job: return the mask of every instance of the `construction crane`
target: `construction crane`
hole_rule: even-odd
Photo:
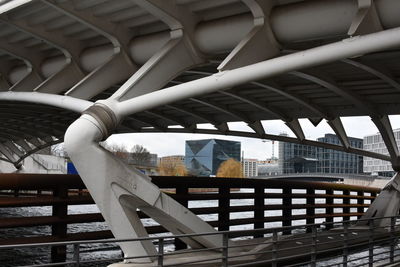
[[[274,148],[275,141],[273,140],[267,140],[263,139],[262,141],[263,143],[270,142],[272,143],[272,154],[271,159],[275,159],[275,152],[274,154],[275,150],[275,146]]]

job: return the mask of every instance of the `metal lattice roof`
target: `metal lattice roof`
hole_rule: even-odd
[[[88,107],[97,100],[114,99],[121,102],[168,87],[193,81],[218,73],[340,41],[349,37],[380,32],[400,26],[400,0],[376,0],[367,8],[358,5],[358,1],[289,0],[273,1],[240,0],[182,0],[170,1],[148,0],[34,0],[0,14],[0,92],[0,118],[1,122],[0,147],[2,159],[16,164],[28,155],[47,145],[62,141],[66,129],[84,110],[40,103],[33,99],[39,95],[53,94],[81,100],[82,107]],[[315,144],[315,142],[304,140],[298,118],[308,118],[315,123],[325,118],[344,141],[342,150],[350,151],[341,129],[340,116],[370,116],[378,120],[392,114],[400,114],[400,46],[394,47],[310,67],[304,67],[263,80],[256,81],[150,108],[127,116],[115,132],[182,132],[227,134]],[[260,121],[276,119],[284,120],[294,132],[298,140],[266,134]],[[239,132],[230,130],[226,122],[245,121],[254,132]],[[33,98],[17,99],[8,91],[30,93]],[[204,130],[196,126],[202,123],[211,123],[216,129]],[[387,155],[378,157],[388,159]]]

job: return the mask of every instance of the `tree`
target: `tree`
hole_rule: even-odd
[[[136,144],[132,149],[130,155],[130,156],[132,163],[133,164],[137,165],[146,166],[150,165],[151,157],[150,153],[146,148],[141,145]]]
[[[161,161],[159,165],[159,174],[163,176],[184,176],[188,175],[188,172],[186,168],[182,162],[180,161]]]
[[[217,171],[216,177],[229,177],[242,178],[243,176],[242,168],[241,163],[232,158],[229,158],[229,159],[223,162],[222,162]]]
[[[122,144],[109,144],[106,142],[101,144],[104,148],[108,150],[120,158],[124,159],[128,164],[130,164],[140,166],[147,166],[151,165],[151,157],[150,153],[146,148],[141,145],[136,144],[132,149],[128,149]]]
[[[118,144],[114,143],[110,144],[106,142],[101,143],[101,145],[107,150],[111,152],[117,156],[117,157],[126,159],[127,158],[128,150],[124,145],[120,144]]]

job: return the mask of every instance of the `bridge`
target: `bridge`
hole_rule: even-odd
[[[137,215],[137,210],[144,212],[174,234],[213,232],[213,228],[165,194],[146,176],[132,169],[101,147],[99,143],[114,133],[143,132],[208,133],[259,138],[319,146],[389,161],[397,173],[400,169],[400,155],[388,115],[398,114],[400,102],[399,62],[400,34],[400,2],[395,0],[311,0],[307,1],[293,0],[262,1],[258,0],[117,0],[90,0],[84,1],[62,0],[6,0],[0,2],[0,109],[1,114],[0,159],[13,164],[18,172],[23,172],[23,158],[43,148],[63,141],[69,154],[115,237],[134,238],[146,236],[146,232]],[[381,134],[389,155],[366,151],[351,146],[341,120],[344,116],[369,116]],[[365,214],[365,218],[388,217],[398,213],[400,202],[399,176],[396,174]],[[321,143],[307,139],[299,122],[300,118],[307,118],[316,126],[324,119],[340,139],[341,145]],[[154,255],[155,249],[151,242],[144,240],[139,243],[120,243],[126,256]],[[268,134],[263,122],[277,119],[283,121],[291,130],[295,138]],[[220,246],[223,241],[218,235],[184,239],[192,248]],[[236,120],[249,125],[249,131],[234,131],[227,124]],[[212,124],[212,130],[201,126],[205,123]],[[149,256],[141,261],[152,261]],[[389,220],[380,220],[384,226]]]

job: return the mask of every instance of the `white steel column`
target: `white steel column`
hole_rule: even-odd
[[[223,71],[214,75],[139,96],[119,102],[128,96],[132,97],[130,89],[136,80],[125,85],[119,93],[119,97],[100,101],[95,105],[90,107],[81,118],[74,122],[68,129],[65,136],[65,144],[67,151],[113,232],[117,238],[131,238],[147,235],[136,213],[138,209],[150,216],[171,232],[175,234],[198,232],[214,232],[213,228],[174,200],[161,192],[158,187],[151,182],[150,178],[134,169],[130,169],[127,165],[100,146],[99,142],[108,137],[125,117],[141,111],[145,111],[158,106],[172,104],[178,100],[187,99],[205,94],[227,89],[238,85],[263,79],[291,71],[316,66],[345,58],[392,48],[400,45],[400,27],[364,36],[352,38],[300,52],[231,70]],[[144,260],[151,260],[151,255],[155,253],[154,247],[149,242],[122,243],[121,245],[127,257],[143,255],[149,256]],[[222,238],[215,236],[189,238],[183,240],[193,247],[216,247],[222,244]],[[298,137],[303,138],[302,132],[299,128],[298,121],[294,121],[291,126],[297,129]],[[157,68],[158,57],[152,64]],[[147,92],[158,88],[147,88]],[[151,1],[154,5],[160,1]],[[172,20],[172,26],[177,21]],[[172,17],[166,16],[167,21]],[[154,6],[148,8],[153,11]]]
[[[130,167],[115,156],[100,146],[99,142],[109,135],[109,131],[115,127],[115,121],[111,112],[106,108],[96,105],[69,127],[65,136],[65,146],[69,155],[98,206],[116,238],[132,238],[148,236],[137,214],[137,210],[141,210],[154,219],[171,232],[175,234],[203,232],[215,232],[213,228],[180,204],[162,192],[152,183],[149,177]],[[120,245],[124,252],[126,257],[138,256],[155,255],[156,251],[150,241],[122,243]],[[182,240],[192,247],[218,247],[222,245],[222,236],[208,236],[206,237],[195,237]],[[153,260],[150,256],[141,260],[143,261]]]

